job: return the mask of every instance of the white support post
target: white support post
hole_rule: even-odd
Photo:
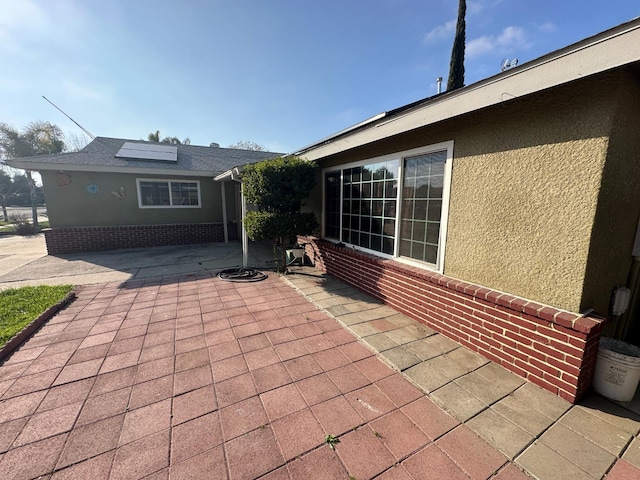
[[[241,193],[242,215],[242,238],[243,268],[248,268],[248,236],[244,225],[247,208],[246,210],[246,203],[241,184]]]
[[[225,187],[226,181],[221,182],[222,210],[223,226],[224,238],[224,242],[227,243],[229,242],[228,225],[227,211],[226,202],[226,192]]]

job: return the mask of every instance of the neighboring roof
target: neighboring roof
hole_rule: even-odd
[[[640,17],[546,55],[465,87],[426,98],[387,112],[382,113],[298,150],[293,154],[303,156],[309,160],[315,160],[373,142],[445,120],[576,80],[640,61]]]
[[[177,145],[177,161],[174,163],[163,161],[117,158],[116,155],[126,142],[154,145],[167,145],[153,142],[102,137],[98,137],[78,152],[10,159],[5,162],[12,167],[38,171],[43,170],[94,171],[124,173],[200,176],[215,176],[236,166],[254,163],[282,155],[281,153],[188,145]]]

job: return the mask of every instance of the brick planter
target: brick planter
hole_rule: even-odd
[[[138,225],[126,226],[112,226],[57,228],[44,230],[47,250],[50,255],[80,252],[98,251],[155,246],[178,245],[218,242],[224,242],[224,234],[223,223],[201,223],[197,224]],[[229,231],[229,240],[237,240],[235,224],[230,224]]]
[[[301,238],[300,242],[308,242],[306,254],[315,262],[316,267],[346,282],[379,299],[392,307],[570,402],[575,403],[590,386],[594,371],[599,339],[605,320],[599,317],[574,314],[398,262],[337,246],[328,242],[311,238]]]

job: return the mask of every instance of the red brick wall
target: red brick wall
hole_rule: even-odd
[[[224,241],[223,223],[201,223],[199,224],[139,225],[135,226],[111,226],[62,228],[48,229],[44,231],[47,248],[49,255],[80,252],[97,251],[154,246],[179,245],[215,242],[220,242]],[[237,240],[237,230],[234,223],[228,228],[230,240]]]
[[[315,263],[316,267],[348,283],[381,300],[410,317],[419,321],[513,372],[571,402],[575,402],[591,385],[600,335],[605,322],[601,318],[570,313],[551,307],[461,281],[419,268],[310,238],[301,238],[300,242],[309,242],[306,253]]]

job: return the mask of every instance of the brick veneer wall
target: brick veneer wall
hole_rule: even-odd
[[[224,231],[222,223],[200,223],[193,224],[142,225],[57,228],[44,230],[47,250],[50,255],[68,253],[97,251],[154,246],[179,245],[215,242],[224,242]],[[230,224],[228,229],[229,235],[229,240],[237,240],[237,229],[235,224]]]
[[[316,267],[366,292],[407,315],[555,394],[573,403],[591,386],[600,336],[605,320],[599,317],[574,314],[398,262],[381,258],[312,238],[300,238],[300,242],[307,242],[307,255],[315,261]]]

